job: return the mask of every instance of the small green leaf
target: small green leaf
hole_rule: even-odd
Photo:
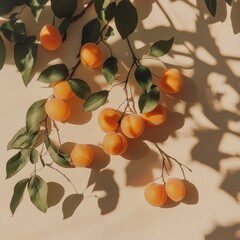
[[[216,15],[217,5],[217,0],[205,0],[205,3],[208,9],[212,16],[215,16]]]
[[[25,189],[29,181],[29,179],[27,178],[25,179],[23,179],[20,181],[15,185],[13,194],[10,204],[10,209],[12,213],[13,216],[17,208],[21,202],[22,201]]]
[[[72,16],[76,9],[78,4],[78,0],[51,0],[51,7],[54,14],[59,18],[68,17]]]
[[[82,32],[82,39],[81,43],[82,45],[86,43],[91,42],[96,43],[99,38],[101,29],[101,25],[99,20],[96,18],[90,21],[83,27]]]
[[[136,8],[133,5],[129,0],[122,0],[117,6],[115,13],[115,23],[118,31],[123,39],[127,38],[131,33],[133,33],[137,25],[138,21],[138,17]]]
[[[37,132],[40,128],[40,124],[45,120],[47,115],[46,116],[45,107],[46,99],[42,99],[32,104],[28,110],[26,116],[26,129],[29,136],[30,136]]]
[[[228,5],[231,6],[232,6],[232,0],[225,0]]]
[[[103,10],[109,5],[110,1],[111,0],[93,0],[96,13],[97,13],[99,19],[102,20],[103,20],[102,18]]]
[[[35,149],[31,149],[29,157],[30,157],[30,162],[33,164],[37,163],[39,159],[39,155],[38,151],[34,148]]]
[[[0,71],[3,67],[5,62],[6,56],[6,48],[5,44],[1,35],[0,36],[0,54],[1,52],[0,57]]]
[[[84,81],[80,79],[70,79],[69,78],[68,83],[73,92],[80,98],[84,100],[91,94],[91,90],[88,84]]]
[[[6,165],[6,171],[7,175],[6,178],[9,178],[13,176],[17,173],[26,165],[29,160],[29,151],[27,150],[21,150],[11,158],[8,161]]]
[[[170,38],[172,39],[166,40],[161,40],[154,43],[151,47],[149,52],[152,56],[157,57],[161,57],[168,53],[172,47],[174,41],[174,37]]]
[[[150,91],[152,84],[152,75],[150,70],[145,66],[140,64],[141,65],[138,65],[135,71],[135,77],[138,83],[144,92],[146,92]]]
[[[151,111],[157,106],[159,102],[160,96],[159,88],[155,85],[152,85],[151,90],[147,93],[143,92],[141,96],[139,98],[138,104],[140,112],[142,113],[146,113]]]
[[[117,64],[118,64],[118,60],[114,57],[110,57],[106,59],[103,65],[102,69],[102,73],[104,76],[106,80],[110,85],[114,82],[116,73],[117,73],[118,69]]]
[[[83,107],[84,112],[88,112],[93,111],[97,109],[104,104],[107,100],[109,93],[110,92],[106,90],[102,90],[102,91],[95,93],[91,94],[86,100]]]
[[[32,36],[27,38],[26,39],[23,43],[16,43],[14,49],[14,57],[15,63],[19,71],[21,72],[22,76],[25,86],[27,86],[31,79],[30,78],[33,68],[36,62],[38,50],[38,45],[36,36]]]
[[[106,33],[105,34],[105,40],[112,36],[114,36],[114,29],[110,26],[109,26]]]
[[[67,32],[68,28],[72,22],[73,18],[74,17],[68,17],[64,19],[61,23],[58,29],[62,37],[62,42],[64,42],[66,40],[67,36]]]
[[[65,64],[57,64],[49,67],[39,74],[38,81],[45,83],[52,83],[64,80],[69,76],[69,71]]]
[[[36,21],[37,23],[39,18],[39,17],[45,6],[48,1],[49,0],[28,0],[29,5],[31,9],[33,15]]]
[[[47,203],[48,186],[47,184],[40,176],[34,175],[30,180],[28,187],[30,198],[33,204],[41,211],[45,213],[45,211],[46,213],[48,208]]]
[[[114,18],[115,14],[116,8],[116,5],[117,7],[116,2],[111,2],[113,3],[110,3],[104,11],[105,19],[108,23],[110,21]]]

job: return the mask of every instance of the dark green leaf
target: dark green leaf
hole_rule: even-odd
[[[71,17],[67,17],[69,18],[65,18],[61,23],[58,29],[59,29],[59,31],[62,37],[62,41],[64,42],[66,40],[67,36],[67,32],[68,28],[72,22],[73,18]]]
[[[215,16],[216,15],[217,5],[217,0],[205,0],[205,3],[208,9],[212,16]]]
[[[25,189],[29,181],[29,179],[27,178],[25,179],[23,179],[20,181],[15,185],[13,194],[10,204],[10,209],[12,213],[13,216],[17,208],[21,202],[24,194]]]
[[[22,76],[25,86],[27,86],[30,81],[30,77],[34,66],[36,62],[38,50],[38,44],[36,36],[32,36],[27,38],[26,39],[23,43],[16,43],[14,49],[14,57],[15,63],[19,71],[21,72]]]
[[[133,33],[137,25],[138,21],[138,17],[136,8],[133,5],[129,0],[122,0],[117,6],[115,14],[115,21],[117,29],[123,39],[127,38],[131,33]]]
[[[104,104],[107,100],[109,93],[109,91],[105,90],[99,92],[91,94],[86,100],[83,107],[84,112],[88,112],[93,111],[97,109]]]
[[[105,18],[106,21],[108,22],[114,18],[116,7],[116,2],[111,2],[113,3],[110,3],[107,7],[104,12]]]
[[[146,113],[151,111],[157,106],[159,102],[160,96],[159,88],[155,85],[152,85],[151,90],[147,93],[143,92],[141,96],[139,98],[138,104],[140,112],[142,113]]]
[[[102,20],[103,20],[102,17],[103,12],[105,8],[109,5],[110,1],[111,0],[93,0],[95,8],[95,10],[97,14],[99,19]]]
[[[112,36],[114,36],[114,29],[110,26],[109,26],[106,33],[105,34],[105,39],[107,39]]]
[[[47,204],[48,185],[47,184],[40,176],[34,175],[30,180],[28,187],[30,198],[33,204],[41,211],[45,213],[46,212],[48,207]]]
[[[156,57],[160,57],[163,56],[169,52],[172,47],[174,41],[174,37],[170,38],[172,39],[166,40],[161,40],[154,43],[151,47],[149,52],[152,56]]]
[[[31,164],[32,163],[34,164],[38,162],[39,158],[39,154],[37,150],[35,149],[31,149],[29,157],[30,157]]]
[[[76,0],[51,0],[51,7],[55,15],[59,18],[68,17],[72,16],[76,9],[78,4],[78,1]]]
[[[61,81],[66,79],[69,75],[69,71],[65,64],[58,64],[51,66],[46,69],[42,72],[40,74],[38,78],[38,81],[45,83],[51,83]]]
[[[40,15],[45,6],[48,1],[49,0],[28,0],[29,5],[31,9],[33,15],[36,21],[38,21]]]
[[[0,36],[0,54],[1,52],[0,57],[0,71],[3,67],[5,62],[6,54],[6,47],[1,35]]]
[[[68,79],[68,84],[69,84],[73,92],[79,97],[84,100],[91,94],[91,90],[88,84],[84,81],[80,79],[70,79],[69,81]]]
[[[135,71],[135,77],[138,83],[144,92],[145,90],[146,94],[151,88],[152,84],[152,76],[151,72],[146,66],[142,65],[138,65]]]
[[[0,16],[1,16],[10,12],[15,6],[19,6],[24,4],[25,2],[25,0],[1,0],[0,3]]]
[[[225,0],[228,5],[231,6],[232,6],[232,0]]]
[[[32,104],[28,110],[26,116],[26,129],[29,136],[30,136],[37,132],[40,128],[40,124],[45,120],[47,115],[46,116],[45,107],[46,99],[42,99]]]
[[[114,82],[116,73],[117,73],[118,69],[117,64],[118,64],[118,60],[114,57],[108,57],[110,58],[106,59],[103,65],[102,69],[102,73],[104,76],[106,80],[110,85]]]

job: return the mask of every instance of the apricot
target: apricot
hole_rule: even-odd
[[[56,50],[60,48],[62,43],[62,38],[60,33],[58,29],[54,26],[50,24],[46,24],[41,30],[39,35],[40,41],[42,45],[45,49],[53,51],[54,50]]]
[[[45,106],[45,110],[48,116],[52,119],[58,121],[65,121],[69,116],[71,112],[70,107],[66,102],[60,99],[54,98],[46,102]]]
[[[80,57],[81,61],[84,65],[89,67],[92,68],[96,68],[100,67],[103,63],[104,59],[104,55],[102,50],[100,46],[94,43],[87,43],[83,45],[80,51]]]
[[[143,118],[140,115],[136,114],[132,114],[124,117],[121,122],[121,129],[124,135],[128,137],[129,138],[136,138],[140,136],[144,131],[145,127],[145,122]]]
[[[74,148],[70,154],[71,160],[72,160],[72,164],[76,167],[86,167],[90,165],[92,163],[93,159],[93,152],[91,148],[88,145],[84,144],[76,144]]]
[[[116,131],[119,125],[119,121],[121,117],[121,116],[120,112],[112,108],[105,108],[99,113],[98,118],[98,124],[99,126],[102,130],[103,131],[107,133],[108,132],[112,132]]]
[[[166,193],[164,185],[152,182],[150,183],[149,183],[145,186],[144,195],[145,198],[148,203],[153,206],[160,207],[164,205],[167,199],[167,193]]]
[[[105,135],[103,142],[103,149],[107,154],[112,155],[120,155],[124,153],[127,149],[127,141],[126,137],[122,134],[117,132],[110,132]]]
[[[66,100],[73,98],[75,94],[74,93],[69,85],[67,80],[62,80],[64,81],[57,82],[54,84],[53,91],[55,97],[59,99]]]
[[[159,86],[162,91],[170,94],[174,94],[180,92],[182,88],[183,84],[182,74],[181,74],[179,70],[175,69],[167,69],[162,75],[160,79],[160,84]]]
[[[161,124],[165,122],[166,118],[166,108],[159,104],[153,110],[147,113],[142,114],[142,117],[148,125],[156,126]]]
[[[169,178],[165,186],[166,191],[169,198],[176,202],[178,202],[184,199],[185,195],[186,195],[186,191],[184,183],[181,179],[175,178]]]

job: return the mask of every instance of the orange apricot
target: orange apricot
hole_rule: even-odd
[[[174,94],[180,92],[182,88],[183,84],[183,82],[182,75],[180,71],[176,69],[167,69],[162,75],[160,79],[160,84],[159,86],[162,91],[170,94]]]
[[[156,126],[161,124],[165,122],[166,118],[166,108],[159,104],[153,110],[147,113],[142,114],[142,117],[148,125]]]
[[[56,82],[54,85],[53,89],[53,93],[55,97],[63,100],[67,100],[73,98],[75,94],[74,93],[69,85],[67,80],[62,80],[64,81]]]
[[[98,118],[98,124],[102,130],[102,131],[107,132],[112,132],[116,131],[119,125],[119,121],[121,117],[121,116],[120,112],[112,108],[105,108],[99,113]]]
[[[145,186],[144,193],[145,200],[151,205],[153,206],[160,207],[164,205],[167,199],[167,193],[166,193],[164,185],[152,182],[150,183],[149,183]]]
[[[76,167],[86,167],[90,165],[92,163],[93,159],[93,152],[89,145],[83,144],[76,144],[74,148],[70,154],[71,160],[72,160],[72,164]]]
[[[62,38],[60,33],[58,29],[54,26],[50,24],[46,24],[41,30],[39,35],[40,41],[42,45],[45,49],[53,51],[54,50],[56,50],[60,48],[62,43]]]
[[[126,137],[122,134],[117,132],[110,132],[105,135],[103,142],[103,149],[107,154],[112,155],[120,155],[124,153],[127,149],[127,141]]]
[[[145,122],[143,118],[140,115],[136,114],[132,114],[124,117],[121,122],[121,129],[125,136],[126,136],[129,138],[136,138],[140,136],[144,131],[145,127]]]
[[[184,183],[181,179],[175,178],[169,178],[165,186],[166,191],[169,198],[176,202],[178,202],[185,198],[185,194],[186,196],[186,191]]]
[[[89,67],[92,68],[96,68],[100,67],[103,63],[104,59],[104,55],[102,50],[100,46],[94,43],[87,43],[83,45],[80,52],[80,57],[81,61],[84,65]]]
[[[54,98],[46,102],[45,106],[45,110],[47,114],[51,119],[59,121],[65,121],[69,116],[71,112],[69,105],[64,101],[60,99]]]

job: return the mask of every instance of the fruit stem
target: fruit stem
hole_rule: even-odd
[[[81,63],[81,59],[79,58],[77,62],[70,70],[71,72],[68,78],[69,79],[71,79],[74,75],[78,67]]]
[[[78,20],[82,17],[83,17],[83,16],[88,8],[90,8],[93,3],[93,0],[89,1],[89,3],[85,6],[87,7],[83,7],[85,8],[81,11],[83,12],[81,12],[77,15],[72,18],[71,23],[72,23]]]
[[[137,65],[141,64],[139,62],[139,60],[136,56],[130,43],[129,38],[126,38],[128,45],[132,55],[134,64]]]

